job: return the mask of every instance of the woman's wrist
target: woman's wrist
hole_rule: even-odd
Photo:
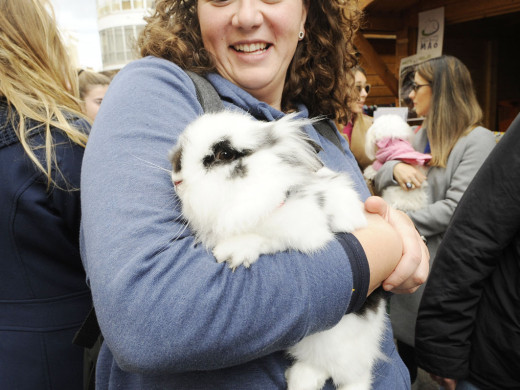
[[[353,234],[359,241],[365,252],[369,266],[370,272],[370,281],[368,290],[368,294],[380,286],[385,279],[389,276],[396,267],[402,256],[403,250],[401,238],[395,229],[378,214],[367,213],[367,227],[356,230]]]

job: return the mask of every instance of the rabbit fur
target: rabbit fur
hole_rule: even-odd
[[[294,249],[309,254],[318,251],[334,238],[334,232],[349,232],[367,225],[362,204],[350,178],[345,174],[334,172],[324,166],[317,155],[318,147],[300,128],[314,122],[309,119],[297,119],[293,113],[273,122],[257,121],[246,113],[226,111],[216,113],[206,113],[187,126],[170,153],[172,168],[172,180],[181,203],[183,216],[198,240],[211,250],[218,262],[226,262],[233,269],[241,265],[249,268],[261,255]],[[360,312],[347,315],[332,329],[307,336],[287,351],[296,361],[286,372],[289,390],[320,390],[330,377],[339,388],[346,390],[369,390],[372,382],[371,370],[375,362],[384,357],[380,347],[386,315],[384,301],[379,295],[372,294]]]
[[[387,138],[403,140],[410,143],[414,135],[412,128],[398,115],[390,114],[379,116],[367,131],[365,141],[365,151],[368,157],[373,160],[376,158],[377,146],[377,142]],[[411,190],[405,190],[399,185],[388,186],[382,191],[381,196],[390,206],[406,212],[418,210],[426,206],[428,201],[427,188],[428,184],[425,180],[419,188],[415,188]],[[366,167],[363,173],[366,180],[373,181],[377,173],[376,162]],[[414,164],[415,167],[422,170],[426,175],[426,168],[418,164]]]

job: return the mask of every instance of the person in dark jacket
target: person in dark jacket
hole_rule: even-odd
[[[0,0],[0,125],[0,389],[33,390],[78,390],[82,388],[83,362],[83,349],[72,344],[73,337],[91,307],[91,298],[79,252],[80,196],[79,190],[81,161],[90,126],[81,112],[76,74],[68,59],[54,20],[46,10],[46,4],[38,0]]]
[[[431,373],[433,378],[447,390],[471,389],[490,390],[520,388],[520,156],[520,119],[519,115],[480,169],[461,200],[439,249],[421,302],[416,327],[416,348],[419,366]]]

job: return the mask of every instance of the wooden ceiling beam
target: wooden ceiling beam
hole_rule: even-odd
[[[467,0],[420,0],[418,4],[418,10],[419,12],[441,7],[445,7],[445,16],[446,24],[453,24],[465,22],[515,12],[520,12],[520,2],[515,0],[472,0],[471,2]]]
[[[360,9],[364,10],[367,7],[376,0],[360,0],[359,5]]]
[[[363,32],[375,33],[382,32],[390,32],[394,33],[402,27],[402,19],[399,15],[395,14],[365,13],[365,20],[362,26]]]
[[[464,2],[458,1],[445,4],[445,18],[447,24],[453,24],[491,17],[514,12],[520,12],[520,1],[504,0],[473,0],[469,6],[468,1]]]
[[[360,52],[364,59],[383,81],[390,90],[394,96],[398,97],[398,81],[392,72],[391,72],[370,43],[363,35],[361,32],[358,32],[355,37],[354,43],[358,51]]]
[[[420,0],[405,8],[397,4],[393,9],[388,6],[385,1],[385,8],[381,9],[378,8],[380,2],[376,0],[360,0],[360,6],[364,7],[366,14],[366,25],[363,27],[363,31],[368,32],[387,31],[385,32],[395,31],[399,29],[405,19],[407,19],[410,26],[417,26],[417,13],[441,7],[445,7],[445,21],[447,25],[471,21],[516,12],[520,12],[520,1],[515,0]]]

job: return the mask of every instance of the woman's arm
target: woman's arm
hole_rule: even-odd
[[[339,242],[335,241],[311,258],[294,250],[263,257],[248,270],[241,266],[233,272],[224,264],[218,264],[211,253],[198,244],[183,221],[170,178],[168,152],[185,126],[202,113],[191,79],[170,62],[154,59],[144,59],[127,66],[113,81],[97,117],[85,153],[82,176],[83,253],[98,318],[107,344],[119,365],[126,370],[142,372],[176,372],[214,369],[236,365],[289,347],[306,335],[333,326],[345,313],[350,303],[354,281],[349,260]]]
[[[419,210],[408,213],[419,231],[426,237],[444,233],[452,217],[453,213],[465,191],[484,161],[496,144],[496,142],[491,132],[481,129],[476,129],[467,136],[461,139],[455,146],[450,155],[445,172],[445,179],[447,183],[447,188],[445,194],[442,199],[436,201]],[[439,189],[433,189],[434,192]]]
[[[82,176],[82,251],[100,325],[107,344],[122,369],[135,372],[161,373],[216,369],[240,364],[287,348],[309,334],[329,328],[338,322],[350,306],[357,274],[353,274],[351,261],[340,242],[335,240],[317,254],[309,257],[294,250],[263,257],[250,268],[239,267],[233,272],[224,264],[218,264],[211,253],[196,243],[192,234],[185,226],[169,175],[168,152],[185,126],[202,113],[192,81],[169,61],[147,58],[128,65],[116,76],[104,100],[86,148]],[[366,261],[363,251],[353,251],[357,263]],[[345,242],[352,247],[358,245],[353,237]],[[373,236],[374,245],[383,238]]]
[[[381,223],[369,229],[363,229],[355,232],[365,251],[370,265],[371,275],[369,292],[382,284],[385,290],[397,293],[412,293],[422,284],[426,281],[429,270],[429,256],[428,249],[419,235],[411,219],[404,213],[389,207],[383,199],[378,197],[369,197],[365,203],[365,207],[367,211],[383,218],[386,223]],[[398,261],[396,262],[396,253]]]
[[[384,189],[390,186],[396,185],[400,184],[395,180],[393,173],[395,165],[396,165],[402,162],[394,159],[393,161],[388,161],[383,164],[377,173],[374,179],[374,187],[376,194],[381,194]]]

